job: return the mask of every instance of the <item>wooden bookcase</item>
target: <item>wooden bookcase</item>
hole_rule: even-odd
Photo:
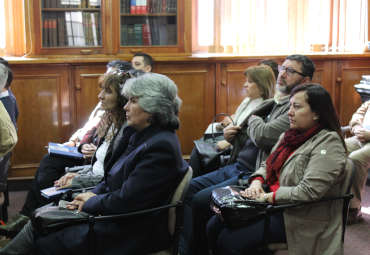
[[[32,14],[28,17],[31,31],[27,40],[31,52],[30,56],[39,55],[126,55],[141,51],[153,54],[176,54],[185,55],[190,54],[191,49],[191,2],[184,0],[37,0],[29,1],[25,8]]]

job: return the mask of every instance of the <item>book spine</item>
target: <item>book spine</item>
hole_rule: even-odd
[[[143,43],[145,46],[149,46],[153,43],[151,43],[151,38],[150,27],[148,23],[144,23],[146,24],[143,24],[143,28],[142,29],[143,33],[142,37],[143,39]]]
[[[162,0],[162,4],[161,8],[162,6],[161,11],[162,13],[166,13],[167,11],[167,1],[166,0]]]
[[[132,14],[136,14],[137,9],[136,2],[138,0],[131,0],[130,5],[130,13]]]
[[[142,14],[147,14],[148,12],[147,0],[142,0]]]
[[[50,46],[54,47],[57,47],[58,46],[58,42],[57,25],[57,20],[55,12],[51,19],[51,27],[52,41],[52,45]]]
[[[46,13],[44,15],[43,13],[43,18],[42,35],[43,47],[46,47],[50,46],[48,44],[48,21]]]

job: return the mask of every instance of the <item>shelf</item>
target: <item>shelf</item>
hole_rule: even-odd
[[[145,52],[151,54],[183,54],[191,51],[191,33],[189,19],[191,15],[191,1],[185,0],[143,0],[139,1],[121,0],[33,0],[31,5],[32,15],[32,37],[29,41],[31,51],[30,55],[90,55],[101,54],[106,55],[133,54],[133,50]]]
[[[177,14],[175,13],[156,13],[140,14],[129,14],[123,13],[125,14],[120,14],[120,16],[128,17],[132,17],[136,16],[140,17],[153,16],[177,16]]]
[[[42,8],[41,10],[44,12],[62,12],[79,11],[96,11],[100,12],[101,11],[100,8]]]

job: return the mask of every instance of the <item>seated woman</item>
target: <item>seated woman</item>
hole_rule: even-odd
[[[313,201],[328,196],[334,196],[343,192],[341,185],[346,159],[346,149],[344,141],[341,135],[340,125],[329,94],[322,86],[314,84],[305,84],[297,87],[292,91],[290,101],[290,109],[288,113],[290,124],[290,129],[284,133],[263,166],[249,178],[250,186],[244,191],[240,193],[246,197],[266,201],[273,204],[284,203]],[[342,247],[341,235],[342,223],[342,204],[336,200],[323,203],[303,206],[272,215],[268,242],[283,242],[287,241],[289,254],[340,254]],[[219,217],[213,216],[207,226],[207,233],[210,248],[217,254],[255,254],[253,249],[262,244],[262,237],[264,229],[264,220],[260,220],[240,229],[230,229],[224,226]],[[268,190],[262,189],[262,184],[267,184]]]
[[[108,163],[115,159],[111,157],[114,142],[114,138],[120,130],[122,125],[126,122],[126,116],[123,108],[127,101],[125,97],[121,95],[121,90],[124,83],[130,76],[129,72],[123,72],[117,71],[108,73],[102,77],[101,90],[98,96],[101,103],[101,108],[105,111],[95,131],[79,146],[85,156],[87,155],[92,157],[91,162],[91,167],[88,166],[87,170],[76,173],[67,173],[64,177],[60,172],[57,176],[52,174],[47,178],[53,178],[47,188],[51,187],[54,180],[56,186],[63,187],[71,186],[75,188],[95,186],[103,177],[104,173],[103,165]],[[0,226],[0,230],[12,236],[19,232],[29,219],[30,216],[35,209],[50,202],[50,201],[44,198],[40,194],[40,185],[32,185],[32,191],[28,192],[26,200],[21,212],[14,217],[6,226]],[[46,175],[49,173],[44,168],[40,167],[36,175],[36,179],[40,175]],[[98,150],[95,154],[90,152],[96,150],[95,144],[98,145]],[[59,162],[57,158],[53,157],[49,157],[50,160],[55,159]],[[106,160],[106,155],[110,155]]]
[[[236,110],[235,114],[231,116],[235,125],[239,126],[250,114],[253,110],[265,100],[272,97],[276,81],[271,68],[265,65],[261,66],[252,66],[246,69],[244,73],[246,80],[243,86],[245,89],[245,98]],[[209,171],[214,169],[207,169],[201,162],[201,157],[194,147],[189,162],[190,165],[193,169],[194,173],[193,177],[205,174],[208,170]],[[224,127],[233,123],[227,116],[221,123],[211,123],[205,133],[209,133],[213,131],[222,131]],[[225,140],[222,140],[217,143],[218,150],[224,150],[232,145]]]
[[[121,155],[110,168],[104,168],[104,179],[92,192],[80,193],[70,205],[68,209],[75,209],[97,215],[106,215],[131,212],[158,206],[166,204],[183,177],[188,167],[183,160],[179,142],[175,132],[179,125],[178,113],[181,102],[177,95],[177,88],[174,82],[165,76],[152,73],[148,73],[139,77],[128,80],[122,91],[129,100],[125,107],[128,127],[124,129],[121,141]],[[96,236],[96,254],[145,254],[166,248],[170,240],[168,232],[167,211],[146,214],[142,217],[131,218],[117,222],[96,223],[94,228]],[[88,225],[84,224],[67,227],[59,231],[44,236],[34,230],[30,222],[23,229],[7,246],[0,250],[0,254],[26,254],[35,249],[38,254],[88,254]]]
[[[89,131],[81,142],[80,148],[87,151],[90,147],[94,153],[92,155],[91,165],[82,166],[80,171],[74,172],[69,172],[55,181],[54,186],[64,188],[71,187],[75,189],[80,188],[96,186],[100,182],[104,175],[104,164],[110,164],[108,163],[115,159],[111,157],[113,148],[114,147],[118,146],[119,139],[115,139],[121,129],[121,133],[126,126],[126,115],[123,106],[127,103],[127,99],[120,93],[124,85],[126,80],[132,76],[137,76],[143,74],[143,72],[135,72],[135,75],[130,72],[114,71],[104,75],[101,85],[101,91],[98,96],[101,103],[101,108],[105,111],[97,127]],[[98,144],[97,149],[94,144]]]
[[[363,198],[368,173],[368,169],[370,166],[370,100],[363,103],[357,110],[353,115],[349,124],[351,128],[351,132],[353,136],[346,139],[345,141],[348,149],[349,157],[352,159],[356,166],[356,170],[352,187],[352,192],[355,198],[351,199],[347,224],[353,224],[362,221],[361,204],[362,196]]]

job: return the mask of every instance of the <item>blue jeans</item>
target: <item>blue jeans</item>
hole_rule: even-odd
[[[248,172],[249,170],[244,168],[238,163],[233,163],[235,164],[228,165],[215,171],[193,179],[190,184],[184,199],[184,228],[180,236],[179,251],[181,255],[207,254],[208,251],[206,237],[206,224],[213,214],[210,209],[210,197],[212,192],[215,188],[238,184],[237,183],[238,175],[243,172]]]
[[[237,228],[227,228],[223,223],[218,216],[213,216],[209,221],[207,225],[207,235],[209,247],[213,250],[213,254],[218,255],[236,255],[257,254],[255,249],[263,244],[264,223],[264,219],[261,219],[245,227]],[[268,231],[267,243],[286,242],[286,237],[283,216],[282,212],[279,212],[270,216],[270,223]]]

